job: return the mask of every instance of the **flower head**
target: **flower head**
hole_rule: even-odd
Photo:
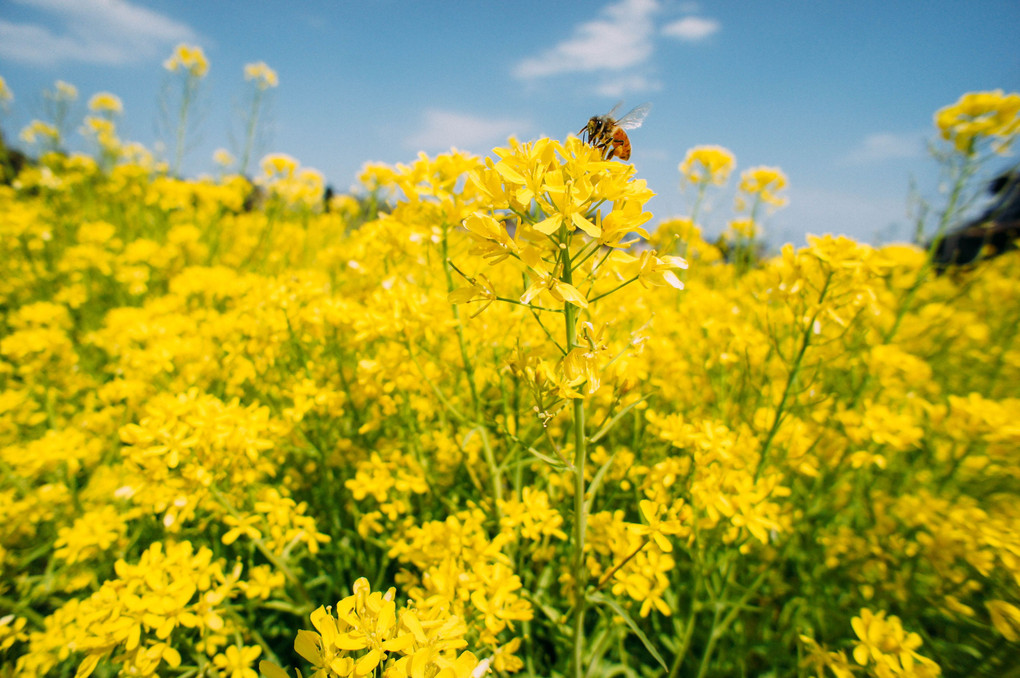
[[[264,62],[249,63],[245,67],[244,72],[245,80],[254,81],[257,89],[264,90],[278,86],[278,80],[277,73]]]
[[[197,78],[203,77],[208,72],[208,62],[203,51],[200,47],[181,43],[175,49],[171,57],[164,62],[164,68],[170,72],[185,71],[191,76]]]
[[[13,100],[14,96],[12,91],[7,84],[5,79],[0,75],[0,104],[5,106]]]
[[[89,110],[98,113],[121,114],[123,109],[121,100],[116,96],[107,92],[96,93],[90,100],[88,104]]]
[[[735,156],[728,150],[720,146],[714,145],[692,147],[687,153],[684,160],[679,166],[679,170],[684,180],[692,184],[698,185],[712,184],[720,187],[727,181],[736,164]]]
[[[953,143],[958,152],[969,156],[975,154],[982,139],[991,139],[993,150],[997,153],[1006,153],[1020,130],[1020,93],[1004,94],[1002,90],[965,93],[957,102],[936,112],[934,120],[942,138]]]
[[[737,199],[737,210],[745,209],[747,199],[751,198],[752,202],[759,201],[773,207],[784,207],[788,201],[786,197],[778,195],[780,191],[786,188],[788,183],[787,177],[778,167],[758,166],[744,171],[741,175],[739,190],[740,194]]]

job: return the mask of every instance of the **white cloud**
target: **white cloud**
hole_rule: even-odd
[[[921,157],[925,150],[923,136],[919,134],[874,133],[867,136],[858,146],[845,156],[843,160],[844,164],[864,164],[889,160]]]
[[[17,23],[0,20],[0,57],[22,63],[41,66],[50,66],[67,61],[74,61],[107,65],[123,65],[162,55],[176,42],[197,40],[197,33],[185,24],[154,11],[123,0],[16,0],[48,15],[46,23]]]
[[[689,16],[666,25],[661,32],[667,36],[690,42],[700,41],[714,34],[720,30],[721,24],[716,20],[693,16]]]
[[[530,124],[521,120],[506,118],[490,119],[449,111],[430,109],[425,112],[423,128],[405,140],[405,145],[411,149],[429,152],[445,151],[453,147],[478,153],[487,153],[492,147],[504,144],[510,135],[522,136],[528,133]]]
[[[606,80],[596,88],[597,93],[608,98],[623,98],[629,94],[657,91],[662,90],[662,83],[656,80],[650,79],[642,75],[632,75]]]
[[[646,62],[653,52],[652,38],[654,31],[653,17],[659,10],[658,0],[619,0],[601,10],[598,18],[584,23],[576,27],[571,37],[539,55],[523,60],[513,70],[515,76],[522,79],[531,79],[572,72],[609,71],[620,71]]]

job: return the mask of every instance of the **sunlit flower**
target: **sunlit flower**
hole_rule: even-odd
[[[924,670],[924,675],[935,676],[941,673],[937,664],[916,652],[923,642],[917,633],[908,633],[902,628],[899,618],[895,616],[886,617],[885,612],[880,610],[877,614],[866,608],[861,610],[860,616],[852,618],[852,626],[859,640],[854,649],[853,656],[856,662],[862,666],[875,664],[880,673],[891,671],[893,675],[916,670]]]
[[[966,93],[955,103],[941,109],[935,113],[934,120],[942,138],[953,143],[957,151],[965,155],[975,154],[982,140],[991,140],[993,150],[997,153],[1006,153],[1020,130],[1020,93],[1004,94],[1002,90]]]
[[[244,76],[246,80],[254,81],[257,87],[262,90],[278,86],[278,78],[276,72],[263,62],[257,62],[248,64],[244,67]]]
[[[220,670],[221,675],[225,674],[229,678],[258,678],[258,673],[251,667],[262,651],[262,647],[256,646],[239,647],[232,645],[226,648],[224,652],[213,657],[213,664]]]
[[[60,133],[56,127],[48,123],[38,120],[33,120],[29,125],[22,129],[20,136],[21,140],[28,144],[32,144],[41,141],[44,143],[55,143],[59,141]]]
[[[679,166],[679,170],[684,179],[691,184],[712,184],[718,186],[725,184],[736,165],[736,159],[730,151],[720,146],[706,145],[692,148],[688,150],[684,160]]]
[[[55,84],[55,89],[52,94],[52,98],[62,101],[70,102],[76,100],[78,96],[78,91],[75,86],[59,79]]]
[[[15,99],[12,91],[4,78],[0,75],[0,105],[5,106]]]
[[[217,148],[213,154],[213,161],[221,167],[226,168],[232,166],[236,161],[233,155],[227,150],[223,148]]]
[[[107,92],[102,92],[94,95],[89,101],[88,106],[89,110],[99,113],[118,114],[122,113],[123,108],[121,100],[116,96]]]
[[[990,615],[992,625],[1007,641],[1014,642],[1020,641],[1020,608],[1003,600],[993,600],[985,603]]]
[[[201,78],[207,73],[209,64],[203,51],[200,47],[182,43],[177,45],[171,57],[164,61],[164,68],[172,73],[181,70],[187,71],[190,76],[197,78]]]
[[[772,207],[784,207],[788,201],[786,197],[780,196],[779,192],[787,188],[787,179],[784,173],[777,167],[758,166],[741,172],[741,180],[738,189],[737,207],[738,211],[745,211],[748,200],[761,202]]]

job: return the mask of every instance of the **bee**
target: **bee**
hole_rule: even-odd
[[[631,157],[631,146],[629,138],[625,130],[634,129],[640,126],[651,108],[651,103],[646,103],[638,106],[620,118],[615,117],[623,102],[621,101],[606,115],[592,116],[586,125],[578,133],[585,142],[602,151],[603,155],[606,160],[616,157],[625,161]]]

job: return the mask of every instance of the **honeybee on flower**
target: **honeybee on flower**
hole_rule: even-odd
[[[631,143],[625,130],[638,128],[642,124],[651,107],[651,103],[645,103],[636,107],[620,118],[616,117],[618,111],[624,102],[620,101],[605,115],[592,116],[584,127],[578,133],[585,142],[600,150],[606,160],[616,157],[625,161],[631,157]]]

